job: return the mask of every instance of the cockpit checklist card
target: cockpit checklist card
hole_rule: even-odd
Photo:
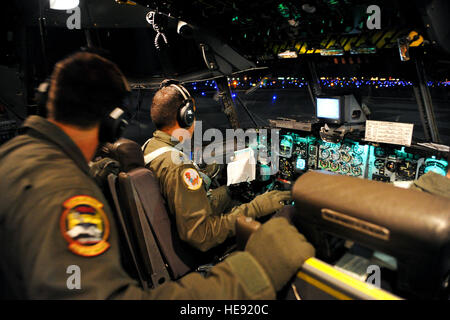
[[[256,160],[255,153],[252,148],[247,148],[242,150],[236,151],[233,161],[228,164],[227,169],[227,185],[236,184],[243,182],[249,182],[255,180],[256,176]]]
[[[410,146],[412,141],[413,128],[414,124],[382,121],[366,120],[365,136],[365,140],[375,142],[401,145],[406,146]]]

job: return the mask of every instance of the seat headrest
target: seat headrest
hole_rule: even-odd
[[[144,167],[145,165],[143,153],[139,144],[129,139],[122,138],[117,141],[111,146],[110,145],[111,156],[120,163],[121,171],[128,172],[133,169],[140,167]]]

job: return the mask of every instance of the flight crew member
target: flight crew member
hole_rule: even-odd
[[[240,215],[255,218],[261,217],[274,212],[283,207],[285,201],[291,198],[290,191],[272,191],[258,196],[250,202],[233,208],[228,213],[226,210],[217,212],[217,207],[226,209],[229,196],[220,188],[221,198],[216,204],[208,200],[205,178],[194,163],[188,159],[187,155],[180,154],[184,161],[175,161],[179,152],[174,147],[184,139],[192,137],[195,126],[195,104],[186,88],[175,82],[165,80],[161,85],[161,87],[156,93],[151,104],[151,119],[157,129],[149,140],[143,146],[144,154],[147,167],[152,170],[159,182],[161,192],[167,203],[170,214],[174,216],[178,233],[181,239],[200,251],[205,252],[223,243],[226,239],[235,235],[235,220]],[[181,131],[185,136],[175,136]]]
[[[446,176],[441,175],[432,171],[430,171],[423,175],[418,179],[414,181],[411,187],[413,189],[424,191],[433,194],[445,197],[450,198],[450,152],[447,157],[447,161],[449,164]]]
[[[84,52],[75,54],[57,63],[52,74],[47,108],[48,114],[47,119],[37,116],[28,117],[23,126],[24,132],[0,147],[0,297],[11,299],[266,299],[274,299],[276,292],[290,279],[305,260],[314,254],[312,246],[283,218],[273,219],[253,234],[248,241],[245,251],[239,251],[211,269],[209,276],[205,277],[197,273],[190,274],[176,282],[168,282],[153,290],[143,290],[125,272],[120,263],[119,239],[118,232],[110,207],[89,172],[88,163],[93,157],[99,142],[100,123],[111,110],[120,105],[129,85],[115,64],[97,55]],[[75,281],[72,276],[79,276]]]

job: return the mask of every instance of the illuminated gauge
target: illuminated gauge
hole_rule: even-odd
[[[330,167],[331,171],[338,171],[339,167],[339,163],[334,161],[331,161],[330,163]]]
[[[313,145],[309,147],[309,153],[311,154],[315,154],[316,152],[316,146]]]
[[[330,152],[331,158],[334,161],[338,161],[340,159],[340,155],[339,152],[336,151],[332,149]]]
[[[293,151],[292,153],[293,155],[297,155],[301,153],[302,149],[301,151],[300,147],[296,146]]]
[[[345,163],[342,163],[340,166],[340,171],[345,174],[349,173],[350,172],[350,168],[349,164]]]
[[[280,171],[285,175],[290,176],[293,169],[292,165],[288,160],[284,159],[282,160],[280,160]]]
[[[293,139],[292,137],[288,135],[284,135],[281,141],[280,142],[280,156],[288,158],[291,157],[293,148]]]
[[[362,173],[362,171],[360,167],[354,166],[353,166],[351,170],[353,175],[356,176],[360,176]]]
[[[374,163],[375,168],[379,169],[384,168],[385,164],[385,160],[383,159],[376,159]]]
[[[397,165],[395,161],[388,161],[386,164],[386,169],[391,172],[395,172],[395,171],[397,167]]]
[[[359,145],[360,144],[355,144],[352,149],[353,149],[353,152],[358,155],[362,154],[364,151],[364,147]]]
[[[348,152],[342,150],[341,152],[340,150],[340,157],[342,161],[346,162],[350,162],[352,158],[349,154]]]
[[[438,174],[445,176],[447,171],[448,163],[447,161],[443,160],[437,160],[433,158],[428,158],[425,162],[425,166],[424,173],[426,173],[430,171],[432,171]]]
[[[363,163],[363,159],[360,155],[356,155],[356,153],[353,157],[352,163],[354,166],[358,166],[362,164]]]
[[[330,151],[327,149],[323,149],[322,151],[321,149],[320,157],[323,159],[327,159],[330,155]]]
[[[341,149],[342,151],[347,152],[347,153],[351,151],[352,148],[351,147],[349,144],[345,143],[346,144],[342,144]]]
[[[326,142],[324,142],[322,146],[326,149],[331,147],[332,145],[332,143]]]
[[[416,164],[409,161],[402,161],[398,166],[398,172],[397,172],[400,177],[407,178],[413,178],[415,177],[416,169]]]
[[[329,161],[327,160],[319,160],[319,165],[321,169],[327,169],[329,166]]]
[[[386,153],[384,149],[380,147],[376,147],[374,151],[375,156],[378,157],[382,157],[386,156]]]
[[[305,170],[306,166],[306,162],[305,160],[301,158],[297,158],[295,165],[297,170]]]

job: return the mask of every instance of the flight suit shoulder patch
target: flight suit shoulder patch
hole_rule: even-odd
[[[63,211],[60,220],[60,226],[62,234],[65,239],[69,244],[67,249],[78,255],[86,257],[92,257],[100,255],[108,249],[111,245],[107,242],[110,232],[110,225],[107,217],[103,209],[103,204],[93,197],[85,195],[79,195],[67,199],[63,204]]]
[[[193,168],[187,168],[182,171],[182,177],[183,181],[189,190],[193,190],[194,191],[199,189],[202,185],[203,180],[202,179],[199,174],[198,171]]]

